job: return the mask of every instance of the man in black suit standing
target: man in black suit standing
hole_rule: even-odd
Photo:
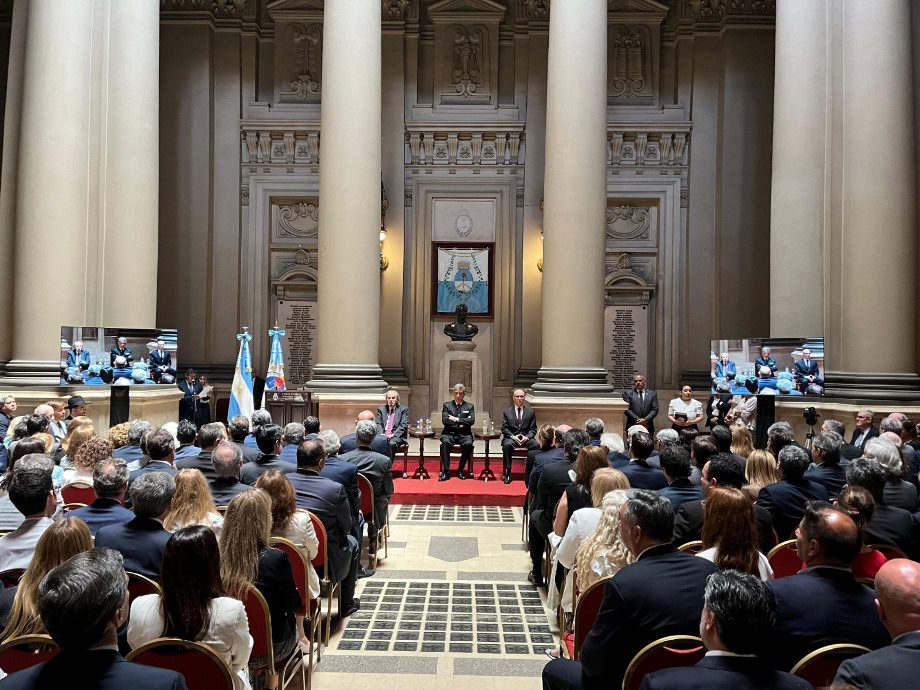
[[[628,405],[625,411],[625,429],[637,424],[645,426],[650,434],[654,434],[654,419],[660,411],[656,391],[646,389],[646,377],[640,373],[633,376],[633,388],[623,392],[623,399]]]
[[[407,443],[407,436],[409,421],[409,408],[399,403],[399,392],[393,389],[388,389],[385,397],[386,403],[377,408],[375,421],[377,428],[377,433],[386,436],[388,443],[388,454],[392,463],[397,447]]]
[[[441,444],[441,471],[439,475],[439,481],[446,481],[450,475],[450,453],[451,445],[461,445],[461,459],[458,465],[458,476],[461,480],[470,478],[465,469],[470,469],[472,464],[473,446],[472,427],[475,422],[475,409],[472,404],[464,401],[465,393],[465,386],[458,382],[453,388],[453,400],[445,402],[442,407],[442,416],[443,430],[440,438]]]
[[[603,601],[592,628],[586,637],[580,651],[580,661],[557,659],[548,663],[542,674],[544,690],[604,690],[621,687],[626,668],[636,653],[651,642],[667,635],[698,635],[707,577],[719,570],[715,564],[680,551],[672,543],[674,513],[670,501],[653,491],[631,489],[628,500],[620,510],[619,522],[624,544],[637,559],[635,563],[618,571],[604,586]]]
[[[872,438],[879,436],[879,428],[873,425],[874,417],[874,411],[867,409],[862,409],[857,412],[855,416],[855,428],[851,439],[851,443],[858,448],[862,450],[866,442]]]
[[[892,638],[892,644],[872,652],[843,662],[834,681],[860,689],[885,690],[898,690],[915,686],[920,658],[920,564],[904,559],[897,559],[883,564],[875,578],[876,605],[879,617]]]
[[[852,562],[860,552],[861,542],[858,529],[850,517],[827,503],[818,501],[809,503],[796,533],[796,553],[807,567],[795,575],[770,581],[777,604],[776,624],[767,645],[769,659],[774,667],[781,670],[789,670],[804,656],[823,646],[839,643],[852,643],[875,649],[888,645],[891,639],[878,618],[872,590],[856,581],[851,570]]]
[[[197,379],[197,370],[190,368],[186,371],[184,380],[178,382],[178,388],[183,393],[183,397],[179,402],[179,419],[185,419],[194,422],[197,412],[201,394],[203,390],[201,383]]]
[[[661,670],[645,676],[640,690],[680,690],[690,687],[714,690],[752,690],[756,688],[770,688],[774,690],[806,690],[812,687],[809,683],[788,673],[773,670],[757,657],[761,642],[772,630],[775,621],[776,607],[772,593],[766,584],[757,577],[733,569],[708,576],[704,595],[704,603],[700,624],[700,635],[707,650],[706,656],[694,666]]]
[[[511,483],[512,452],[514,448],[525,447],[529,450],[534,450],[540,447],[535,438],[537,428],[534,410],[524,406],[525,392],[521,389],[517,389],[512,392],[513,406],[504,410],[501,429],[502,433],[503,473],[502,477],[505,484]]]
[[[755,502],[770,511],[775,529],[780,540],[788,540],[804,514],[806,504],[812,500],[828,501],[829,495],[827,490],[823,485],[804,479],[804,474],[810,464],[807,451],[797,446],[787,445],[779,453],[777,464],[780,481],[762,488]]]

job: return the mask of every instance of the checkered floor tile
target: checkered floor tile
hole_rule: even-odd
[[[515,508],[491,506],[448,506],[426,505],[400,505],[394,519],[409,521],[442,522],[470,522],[479,523],[483,522],[512,524],[520,521]]]

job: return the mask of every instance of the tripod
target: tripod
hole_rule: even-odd
[[[815,434],[815,425],[809,425],[809,430],[806,436],[804,447],[806,450],[811,451],[813,447],[813,441]]]

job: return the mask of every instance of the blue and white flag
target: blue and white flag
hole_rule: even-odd
[[[270,357],[266,379],[266,389],[270,391],[285,391],[284,361],[282,348],[280,338],[286,335],[286,331],[275,328],[276,329],[269,329],[268,333],[272,339]]]
[[[249,348],[249,342],[253,337],[247,333],[244,326],[244,333],[237,334],[237,338],[241,342],[231,389],[231,394],[228,413],[228,418],[238,415],[243,415],[251,419],[254,409],[253,386],[251,356]]]

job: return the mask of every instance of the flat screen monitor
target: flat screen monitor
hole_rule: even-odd
[[[711,341],[711,393],[728,395],[824,396],[825,387],[825,358],[824,339],[817,337],[804,338],[767,338],[727,339]]]
[[[136,385],[176,385],[178,366],[178,338],[176,329],[141,329],[65,326],[61,328],[60,347],[61,369],[61,385],[70,386]]]

